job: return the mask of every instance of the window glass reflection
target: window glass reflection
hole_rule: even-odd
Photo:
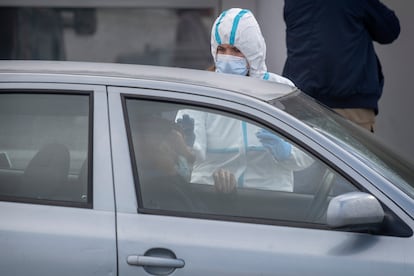
[[[201,108],[173,103],[150,101],[126,98],[126,113],[128,120],[128,131],[139,205],[140,210],[162,212],[179,212],[193,216],[218,216],[231,220],[231,218],[247,219],[251,218],[264,221],[287,221],[295,223],[311,223],[324,224],[326,220],[326,210],[331,199],[338,195],[358,190],[352,184],[321,160],[309,153],[281,134],[247,118],[208,108]]]

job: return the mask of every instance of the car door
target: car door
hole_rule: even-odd
[[[302,134],[264,113],[230,101],[193,96],[189,98],[182,94],[158,90],[109,87],[109,105],[117,214],[118,260],[120,275],[240,275],[411,275],[414,268],[409,255],[413,253],[412,220],[393,203],[348,166]],[[246,142],[255,140],[254,133],[249,133],[249,129],[264,129],[288,142],[296,156],[302,156],[295,166],[289,164],[294,176],[294,182],[289,189],[277,182],[272,186],[256,186],[246,174],[252,164],[237,162],[245,168],[244,183],[229,193],[218,190],[215,185],[201,180],[193,181],[196,165],[191,167],[191,180],[176,183],[177,176],[187,179],[185,165],[176,164],[177,171],[174,175],[167,172],[171,163],[170,152],[185,156],[176,143],[169,147],[170,133],[182,128],[174,126],[182,114],[198,114],[192,118],[196,126],[202,116],[220,116],[247,131],[244,150],[239,150],[236,155],[266,151],[264,147]],[[380,201],[386,211],[386,231],[372,232],[328,228],[326,221],[326,210],[331,199],[339,195],[358,191],[364,191],[372,194]],[[228,145],[219,150],[215,148],[209,152],[216,154],[233,154],[235,147]],[[223,129],[216,134],[225,138],[234,134]],[[217,169],[228,164],[227,160],[218,158]],[[276,166],[289,166],[282,162],[274,162]],[[274,167],[274,170],[282,171],[282,167]],[[262,174],[273,173],[261,170]],[[237,170],[230,165],[226,168]]]
[[[106,89],[101,86],[54,83],[53,77],[43,82],[28,82],[27,75],[21,74],[17,76],[9,75],[9,80],[18,79],[14,82],[0,83],[0,150],[4,158],[0,165],[0,275],[113,275],[117,274],[116,257],[115,218],[109,148]]]

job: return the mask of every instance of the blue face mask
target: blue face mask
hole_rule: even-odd
[[[246,76],[248,72],[248,67],[247,60],[243,57],[235,56],[231,55],[217,54],[216,61],[216,72],[223,73],[241,75]]]

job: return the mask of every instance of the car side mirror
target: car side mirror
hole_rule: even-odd
[[[359,192],[351,192],[334,197],[329,203],[327,211],[327,225],[332,228],[337,228],[366,229],[370,229],[373,225],[377,225],[381,224],[384,218],[384,212],[382,207],[378,200],[373,196],[367,193]]]

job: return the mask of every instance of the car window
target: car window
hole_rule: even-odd
[[[295,92],[274,102],[282,105],[285,111],[300,120],[304,122],[320,133],[324,135],[343,148],[352,153],[367,165],[386,178],[412,198],[414,198],[414,164],[399,154],[392,150],[388,144],[381,140],[381,137],[374,135],[355,125],[336,113],[324,107],[317,103],[307,95],[301,92]]]
[[[82,95],[29,93],[19,93],[15,91],[11,93],[0,93],[0,195],[2,199],[12,199],[27,200],[37,202],[48,201],[52,204],[70,203],[88,205],[90,201],[88,194],[88,159],[90,115],[89,104],[90,97],[86,94]]]
[[[261,124],[240,116],[207,108],[201,108],[177,104],[127,98],[125,102],[134,167],[139,209],[144,212],[155,211],[159,213],[179,212],[183,215],[215,217],[220,219],[255,220],[272,223],[279,221],[298,223],[324,223],[327,206],[331,198],[337,195],[357,190],[350,182],[320,160],[282,135]]]

